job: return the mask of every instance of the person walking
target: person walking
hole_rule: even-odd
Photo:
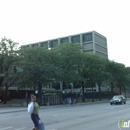
[[[34,128],[31,129],[33,130],[39,130],[39,123],[40,119],[38,111],[39,107],[38,103],[36,101],[36,96],[33,94],[29,95],[31,96],[31,100],[34,104],[34,109],[32,115],[31,113],[31,118],[34,124]]]

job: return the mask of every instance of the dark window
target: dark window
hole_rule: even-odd
[[[48,42],[45,42],[41,43],[40,47],[43,47],[48,48]]]
[[[88,34],[83,34],[83,42],[93,41],[92,40],[92,33],[86,33]]]
[[[32,44],[32,47],[37,47],[39,45],[37,44]]]
[[[69,38],[67,37],[68,38],[63,38],[61,39],[61,43],[68,43],[69,42]]]
[[[79,35],[77,36],[73,36],[72,39],[72,43],[80,43],[80,36]]]
[[[30,45],[26,45],[22,47],[27,48],[30,47],[28,46]]]
[[[58,40],[53,40],[55,41],[50,41],[50,47],[52,48],[57,46],[58,42]]]

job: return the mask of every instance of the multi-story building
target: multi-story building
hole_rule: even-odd
[[[101,57],[108,58],[107,43],[107,38],[104,36],[95,31],[90,31],[92,32],[88,32],[72,35],[67,36],[54,39],[38,42],[25,45],[25,46],[30,47],[44,47],[50,49],[48,48],[53,48],[57,46],[59,44],[70,43],[74,43],[74,44],[78,43],[79,44],[84,48],[83,51],[84,52],[88,53],[93,54],[99,55]],[[15,85],[11,87],[10,86],[9,90],[13,90],[15,92],[16,95],[17,93],[15,91],[17,90],[15,86]],[[63,83],[59,82],[59,88],[62,90]],[[48,88],[52,88],[54,87],[50,84]],[[23,93],[24,94],[25,94],[24,90]]]
[[[104,36],[95,31],[90,31],[92,32],[88,32],[72,35],[63,37],[49,40],[45,41],[38,42],[36,43],[32,43],[25,46],[32,47],[38,47],[36,46],[40,47],[53,48],[57,46],[58,44],[71,43],[79,43],[82,47],[83,45],[84,50],[83,51],[88,53],[95,54],[99,55],[101,57],[108,58],[107,43],[107,38]]]

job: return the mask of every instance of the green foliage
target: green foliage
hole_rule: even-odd
[[[13,41],[14,40],[9,39],[5,37],[1,39],[0,44],[0,64],[1,62],[0,67],[0,72],[1,76],[0,77],[0,86],[5,85],[6,90],[5,88],[4,98],[5,96],[4,100],[5,99],[4,103],[6,103],[7,94],[8,88],[14,84],[17,76],[15,75],[17,74],[13,74],[12,71],[12,66],[13,66],[15,61],[17,61],[18,57],[18,43]]]
[[[35,90],[37,86],[37,81],[41,81],[42,82],[42,86],[46,86],[47,85],[51,82],[51,83],[60,81],[65,83],[68,88],[70,84],[71,83],[75,83],[79,85],[80,86],[84,86],[95,87],[95,83],[97,83],[100,87],[102,84],[110,86],[111,82],[112,83],[120,88],[124,91],[129,88],[130,78],[130,68],[128,67],[126,68],[124,64],[117,63],[100,57],[94,54],[90,54],[84,53],[80,50],[83,50],[79,44],[69,43],[60,44],[54,48],[51,49],[51,50],[41,47],[30,48],[22,46],[19,50],[18,47],[18,43],[15,42],[10,39],[4,38],[3,38],[0,43],[0,73],[4,73],[5,76],[0,79],[1,85],[3,84],[1,83],[7,84],[8,87],[14,83],[20,88],[26,88],[33,89]],[[23,69],[23,72],[11,73],[10,69],[12,65],[16,65],[18,67]]]

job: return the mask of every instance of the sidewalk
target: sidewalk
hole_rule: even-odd
[[[88,102],[81,103],[77,103],[76,105],[75,104],[71,105],[72,104],[63,105],[65,104],[57,105],[44,106],[40,106],[40,109],[50,109],[54,108],[67,107],[75,106],[85,105],[93,104],[100,103],[109,103],[109,101],[108,100],[104,100],[102,101]],[[6,106],[2,106],[2,108],[0,104],[0,114],[9,113],[18,112],[27,111],[27,107],[20,107],[12,106],[13,107]]]

